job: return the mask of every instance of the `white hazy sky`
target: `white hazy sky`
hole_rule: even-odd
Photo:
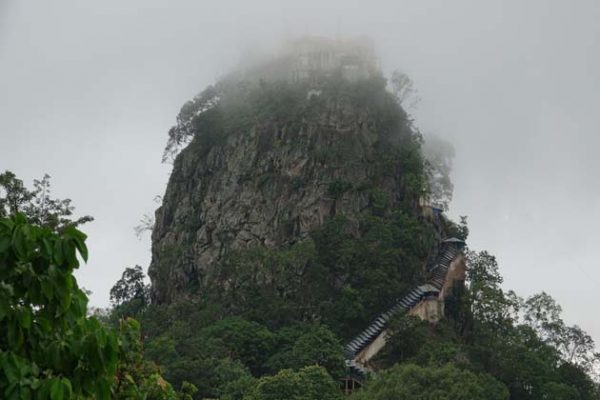
[[[79,283],[93,291],[92,304],[108,305],[108,292],[126,266],[150,264],[149,238],[138,241],[132,230],[142,215],[157,208],[152,199],[163,192],[171,167],[159,163],[168,132],[181,105],[237,62],[246,48],[272,46],[286,35],[309,33],[328,35],[369,35],[375,40],[384,70],[399,68],[412,76],[422,100],[414,114],[423,132],[435,132],[456,144],[455,197],[450,215],[469,215],[471,248],[487,249],[498,257],[506,286],[525,296],[545,289],[562,304],[567,322],[579,324],[600,341],[600,320],[596,318],[600,277],[597,259],[600,216],[600,100],[600,4],[597,0],[506,0],[282,1],[53,0],[0,0],[0,170],[9,169],[28,182],[46,172],[53,176],[54,196],[72,198],[79,212],[92,214],[97,220],[85,227],[92,259],[78,274]]]

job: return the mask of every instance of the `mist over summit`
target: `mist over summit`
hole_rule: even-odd
[[[199,399],[337,399],[344,394],[360,399],[411,398],[415,395],[477,399],[594,399],[598,397],[597,319],[593,318],[598,282],[594,253],[598,164],[595,106],[599,101],[599,4],[586,0],[571,4],[557,1],[477,1],[393,3],[232,1],[211,4],[188,0],[167,4],[163,1],[26,3],[9,0],[0,4],[0,129],[1,133],[0,211],[0,323],[0,392],[7,396],[124,398]]]

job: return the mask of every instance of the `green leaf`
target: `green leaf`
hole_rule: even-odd
[[[21,309],[18,314],[18,316],[19,324],[25,329],[30,329],[32,321],[32,316],[29,310],[27,309]]]
[[[8,381],[8,382],[12,382],[19,381],[19,369],[16,363],[16,358],[13,353],[8,353],[3,355],[3,356],[0,360],[0,365]]]
[[[62,246],[63,254],[66,260],[69,267],[76,267],[78,263],[76,256],[75,247],[70,240],[63,240],[61,246]]]
[[[0,253],[2,253],[6,251],[10,246],[11,245],[11,241],[10,237],[4,236],[2,237],[0,237]]]
[[[54,259],[55,263],[59,266],[63,265],[63,264],[65,260],[62,247],[62,243],[61,240],[56,240],[54,246]]]
[[[21,226],[17,226],[17,227],[13,232],[12,244],[18,257],[22,258],[26,258],[27,253],[25,245],[25,238],[22,232],[22,228]]]
[[[67,399],[69,399],[73,396],[73,392],[71,382],[70,380],[66,378],[62,378],[61,382],[63,386],[66,400]]]
[[[73,227],[66,227],[64,234],[65,238],[72,240],[76,248],[80,254],[83,260],[87,262],[88,258],[88,250],[85,244],[85,241],[87,237],[85,234]]]
[[[2,229],[3,230],[7,232],[11,232],[13,229],[15,225],[13,221],[9,219],[2,219],[0,222],[0,226]]]
[[[21,213],[18,213],[13,217],[16,224],[16,225],[20,225],[27,224],[27,219],[25,215]]]
[[[45,279],[41,281],[41,287],[42,291],[46,298],[46,299],[51,300],[53,296],[54,292],[53,284],[46,279]]]
[[[69,226],[64,229],[63,234],[66,238],[67,237],[78,240],[82,242],[83,242],[87,239],[87,235],[79,230],[73,226]]]
[[[71,304],[71,292],[67,291],[63,293],[62,293],[60,297],[60,307],[58,311],[57,310],[57,315],[59,315],[65,313],[69,308]]]
[[[52,330],[52,326],[49,320],[46,318],[38,315],[36,319],[36,324],[37,328],[46,333],[51,331]]]
[[[40,380],[38,384],[39,385],[39,389],[37,390],[37,394],[36,399],[41,400],[45,400],[49,398],[50,394],[50,383],[52,383],[48,380],[46,379],[44,380]]]
[[[52,244],[50,240],[48,238],[44,237],[42,240],[43,247],[45,251],[47,256],[51,257],[52,253]]]
[[[56,378],[51,379],[50,390],[50,399],[53,400],[63,400],[64,398],[64,388],[62,383],[60,379]]]
[[[81,255],[83,260],[86,262],[88,261],[88,250],[86,245],[85,244],[85,243],[77,241],[76,244],[78,250]]]

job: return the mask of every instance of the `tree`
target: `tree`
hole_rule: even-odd
[[[393,316],[389,324],[388,329],[391,334],[386,345],[380,357],[384,363],[390,366],[397,362],[405,362],[416,355],[427,340],[428,332],[430,328],[428,323],[415,316],[409,316],[405,314],[401,314]]]
[[[143,354],[140,325],[135,319],[125,318],[119,321],[119,360],[116,377],[112,392],[112,398],[118,400],[141,399],[166,400],[192,400],[192,396],[199,390],[192,384],[183,380],[180,392],[176,392],[171,385],[161,376],[159,368],[153,363],[143,358]]]
[[[512,399],[519,400],[532,400],[543,399],[545,385],[550,382],[557,382],[556,367],[560,359],[555,349],[542,342],[531,328],[522,325],[518,325],[510,329],[505,329],[503,334],[493,336],[488,334],[476,337],[476,343],[473,347],[474,361],[482,362],[486,370],[508,387]],[[486,355],[480,359],[479,355]]]
[[[544,385],[542,390],[543,392],[541,398],[545,400],[564,400],[581,399],[581,397],[576,389],[567,385],[555,382],[549,382]]]
[[[502,281],[495,258],[486,252],[468,252],[469,277],[468,298],[474,317],[474,334],[467,347],[471,362],[480,365],[509,388],[511,399],[519,400],[593,398],[594,386],[585,374],[592,372],[597,356],[594,352],[594,340],[577,326],[567,327],[561,318],[561,308],[551,296],[543,292],[522,300],[512,292],[505,293],[500,286]],[[589,380],[581,379],[581,374]]]
[[[134,231],[137,238],[141,240],[145,232],[152,232],[155,224],[155,217],[151,214],[144,214],[140,220],[138,225],[134,226]]]
[[[169,138],[163,154],[162,162],[173,162],[179,152],[194,136],[198,132],[194,125],[195,119],[209,110],[215,107],[220,101],[220,92],[215,86],[210,86],[190,101],[185,103],[177,117],[176,121],[176,125],[169,130]]]
[[[266,376],[259,379],[254,389],[248,395],[244,397],[244,400],[279,400],[283,399],[290,400],[341,400],[342,396],[338,386],[322,367],[314,366],[310,366],[301,369],[297,372],[287,369],[282,370],[274,376]]]
[[[562,309],[558,303],[549,295],[544,292],[530,296],[523,304],[523,317],[525,324],[531,327],[544,342],[556,348],[565,362],[578,365],[588,371],[592,370],[594,364],[598,362],[599,355],[595,353],[595,344],[591,336],[585,332],[577,325],[571,326],[567,326],[561,318]]]
[[[598,363],[600,355],[595,352],[595,343],[591,336],[584,331],[579,326],[575,325],[570,327],[565,327],[563,339],[560,343],[559,349],[561,352],[563,358],[566,362],[578,365],[591,372],[593,365]]]
[[[33,195],[23,184],[22,180],[16,178],[16,175],[10,171],[6,171],[2,174],[0,174],[0,186],[2,189],[2,195],[0,195],[0,217],[6,217],[11,215],[15,215],[20,212],[24,212],[33,197]]]
[[[142,344],[140,336],[140,325],[136,320],[128,318],[120,320],[119,333],[119,361],[116,376],[116,380],[113,386],[112,398],[117,400],[140,399],[149,398],[159,400],[177,400],[196,390],[194,386],[187,383],[184,385],[185,393],[178,395],[169,383],[160,375],[158,367],[143,359]]]
[[[352,396],[352,400],[426,400],[430,399],[443,400],[506,400],[510,397],[507,388],[502,384],[489,375],[476,373],[460,369],[451,364],[438,368],[432,366],[422,367],[412,364],[397,364],[397,365],[375,376],[372,381],[368,381],[363,389]]]
[[[324,326],[320,325],[312,326],[308,331],[298,338],[293,347],[291,353],[292,361],[298,368],[311,365],[317,365],[325,368],[332,377],[339,378],[344,374],[345,369],[343,348],[338,339],[331,331]]]
[[[149,305],[149,286],[144,283],[145,276],[140,266],[138,264],[133,268],[126,268],[121,277],[110,290],[110,298],[112,306],[108,319],[114,326],[118,326],[118,320],[126,317],[140,318]]]
[[[467,254],[468,266],[468,277],[470,302],[474,319],[479,327],[485,326],[492,332],[499,334],[505,333],[518,319],[518,312],[521,301],[513,292],[504,293],[500,285],[504,281],[499,273],[498,266],[495,257],[484,251],[477,253],[471,251]]]
[[[578,366],[571,363],[565,362],[558,369],[558,374],[560,378],[560,382],[576,389],[579,395],[573,398],[584,400],[600,399],[600,393],[597,393],[596,385],[581,367]]]
[[[113,321],[120,318],[127,317],[139,317],[144,309],[149,305],[149,286],[144,283],[145,276],[141,266],[137,265],[133,268],[126,268],[121,277],[110,290],[110,298],[113,308],[111,313],[111,317]]]
[[[220,342],[232,359],[239,360],[251,370],[255,374],[260,374],[260,372],[265,370],[265,364],[270,354],[270,349],[273,338],[273,334],[266,328],[260,324],[235,317],[230,317],[217,322],[207,327],[200,332],[200,337],[204,338],[204,342],[211,338]]]
[[[400,105],[406,107],[415,108],[420,100],[413,82],[408,75],[397,70],[394,70],[390,78],[391,90]]]
[[[147,293],[148,289],[144,282],[144,274],[141,266],[137,265],[133,268],[126,268],[122,275],[121,279],[117,281],[110,291],[110,300],[113,305],[120,305],[124,303],[135,299],[139,299],[144,302],[147,301]]]
[[[134,233],[138,239],[142,239],[145,232],[152,232],[155,224],[155,218],[154,214],[150,213],[146,213],[141,218],[138,225],[134,226]],[[159,207],[162,203],[163,197],[159,195],[156,195],[153,200]]]
[[[551,296],[544,292],[529,297],[523,304],[523,316],[524,322],[534,330],[542,340],[557,347],[559,346],[565,331],[565,326],[561,317],[562,309]]]
[[[155,366],[143,360],[138,322],[132,319],[122,320],[119,331],[111,329],[94,318],[87,316],[87,296],[78,285],[73,273],[80,265],[80,258],[85,261],[88,255],[84,234],[72,226],[66,226],[58,233],[49,228],[29,224],[23,214],[16,214],[13,218],[0,218],[0,372],[0,398],[12,399],[66,400],[75,399],[118,399],[145,398],[159,400],[186,400],[194,388],[187,384],[178,395],[164,379]]]
[[[245,394],[250,393],[256,387],[257,379],[249,375],[248,375],[226,383],[220,390],[220,395],[222,400],[242,400]]]
[[[34,189],[30,190],[26,188],[21,180],[17,178],[15,174],[9,171],[0,174],[0,217],[6,217],[19,213],[23,213],[31,223],[49,228],[56,231],[60,231],[69,226],[76,227],[93,220],[92,216],[86,216],[75,219],[72,218],[74,210],[70,199],[53,199],[50,197],[51,191],[50,176],[46,174],[41,180],[34,180]]]
[[[109,399],[118,359],[118,343],[116,335],[93,318],[86,317],[87,297],[77,284],[72,272],[80,266],[78,254],[83,260],[87,260],[86,236],[71,226],[66,226],[59,235],[49,229],[29,224],[23,215],[18,214],[8,219],[0,219],[0,367],[3,372],[0,376],[0,392],[5,399],[26,399],[35,396],[39,399],[58,399],[83,398]]]

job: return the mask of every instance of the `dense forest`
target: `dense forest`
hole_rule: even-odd
[[[427,266],[442,239],[453,237],[468,242],[467,219],[455,223],[444,216],[437,226],[421,216],[421,198],[431,198],[446,209],[453,189],[448,175],[452,156],[447,144],[433,137],[428,144],[402,107],[402,80],[374,76],[354,82],[332,76],[320,79],[318,93],[306,82],[225,79],[184,105],[170,134],[165,159],[173,160],[174,170],[153,231],[153,262],[148,286],[142,266],[128,266],[110,291],[111,306],[108,310],[89,309],[86,294],[72,274],[87,259],[86,236],[80,230],[92,217],[76,218],[70,201],[51,198],[49,177],[35,182],[32,190],[8,170],[0,176],[0,398],[12,399],[147,399],[300,400],[344,398],[339,382],[348,375],[344,345],[400,297],[427,278]],[[545,292],[525,298],[505,289],[494,255],[466,248],[467,280],[446,299],[444,319],[432,323],[400,311],[390,318],[388,343],[373,361],[374,371],[357,378],[362,386],[348,396],[357,399],[483,399],[543,400],[600,399],[596,373],[598,359],[592,338],[580,328],[563,323],[560,306]],[[259,198],[270,209],[285,210],[287,215],[258,233],[262,239],[237,243],[243,228],[232,235],[218,234],[220,220],[240,209],[217,215],[212,225],[209,205],[221,201],[210,196],[235,180],[238,200]],[[325,203],[323,218],[315,223],[295,208],[305,198]],[[307,160],[295,176],[284,171],[299,160]],[[207,226],[212,226],[211,241],[201,242]],[[209,254],[211,263],[199,264]],[[250,147],[254,158],[246,163]]]

